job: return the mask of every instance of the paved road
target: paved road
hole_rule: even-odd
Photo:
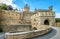
[[[2,33],[4,32],[0,33],[0,39],[4,39],[4,33]]]
[[[31,39],[60,39],[60,27],[51,27],[53,28],[51,32],[45,35],[41,36],[34,37],[32,38],[28,38]]]
[[[51,27],[53,28],[51,32],[47,34],[42,36],[38,36],[33,38],[28,38],[31,39],[60,39],[60,27]],[[0,33],[0,39],[4,39],[4,33]]]

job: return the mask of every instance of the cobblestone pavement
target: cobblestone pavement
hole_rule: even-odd
[[[53,28],[51,32],[47,34],[40,36],[35,37],[31,38],[28,39],[60,39],[60,27],[51,27]]]

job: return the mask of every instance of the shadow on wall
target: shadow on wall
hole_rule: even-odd
[[[49,39],[55,36],[57,32],[55,29],[52,29],[52,31],[44,35],[31,38],[26,38],[29,39]]]

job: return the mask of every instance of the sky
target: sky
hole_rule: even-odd
[[[4,3],[8,5],[12,5],[14,9],[15,8],[19,8],[17,9],[22,10],[25,4],[28,4],[30,8],[30,9],[32,12],[35,8],[40,9],[49,9],[49,6],[53,6],[53,12],[54,10],[56,14],[56,18],[60,18],[60,0],[0,0],[0,3]]]

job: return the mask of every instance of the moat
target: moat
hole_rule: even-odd
[[[60,27],[52,27],[52,31],[44,35],[31,38],[27,38],[30,39],[60,39],[59,32],[60,34]],[[4,39],[4,33],[0,33],[0,39]]]

